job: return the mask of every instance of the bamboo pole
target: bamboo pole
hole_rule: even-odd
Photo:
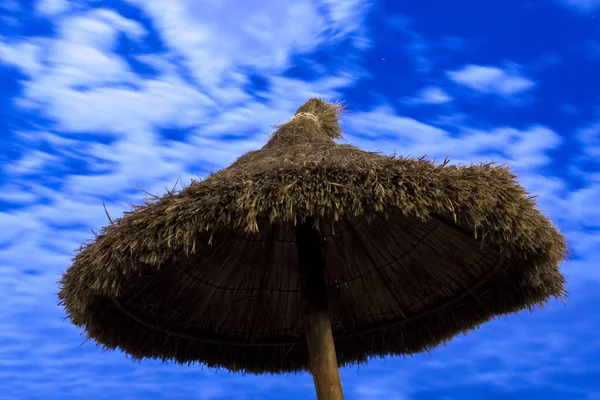
[[[296,238],[299,266],[302,283],[302,294],[305,305],[304,325],[309,354],[310,365],[318,400],[343,400],[343,395],[328,309],[325,284],[324,265],[322,247],[323,239],[318,230],[313,227],[313,221],[309,220],[296,225]]]

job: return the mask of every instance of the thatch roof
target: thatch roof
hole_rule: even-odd
[[[333,142],[341,135],[337,119],[342,107],[311,98],[291,121],[279,127],[265,147],[240,157],[233,165],[181,190],[136,208],[104,229],[95,240],[82,248],[61,281],[60,299],[72,322],[105,348],[120,348],[136,359],[157,358],[184,363],[199,361],[211,366],[253,373],[302,371],[308,368],[294,230],[295,221],[314,216],[323,235],[327,291],[338,362],[343,365],[366,361],[369,357],[406,354],[428,350],[501,314],[523,310],[564,294],[564,279],[557,266],[566,254],[565,240],[507,169],[490,164],[459,166],[381,155]]]

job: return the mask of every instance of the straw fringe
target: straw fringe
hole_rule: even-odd
[[[183,363],[201,361],[208,365],[253,373],[303,371],[308,363],[303,337],[293,225],[306,218],[314,218],[325,239],[326,277],[332,322],[340,366],[364,361],[370,357],[426,351],[496,316],[541,305],[552,297],[564,298],[566,294],[558,264],[568,256],[565,239],[537,209],[534,199],[520,186],[508,168],[490,163],[466,166],[377,154],[332,141],[343,136],[337,120],[344,107],[313,98],[300,108],[295,117],[276,131],[263,149],[245,154],[229,167],[191,184],[179,192],[152,199],[115,220],[81,248],[62,279],[59,297],[72,322],[109,349],[120,347],[137,359],[158,357]],[[127,316],[111,300],[111,295],[158,325],[199,338],[215,338],[214,342],[185,338],[151,329]],[[281,346],[255,346],[241,351],[234,345],[215,343],[221,340],[249,342],[251,337],[255,343],[283,341]],[[405,319],[440,305],[438,312],[383,328],[389,321]],[[477,287],[502,258],[506,260],[497,273]],[[454,304],[449,300],[473,287],[478,288]]]

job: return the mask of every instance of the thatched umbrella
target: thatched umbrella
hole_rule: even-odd
[[[278,128],[264,148],[242,156],[230,166],[176,193],[170,193],[133,210],[104,229],[95,240],[84,245],[61,280],[60,299],[74,325],[84,327],[87,335],[108,349],[119,348],[136,359],[157,358],[184,363],[201,362],[209,366],[256,374],[311,371],[319,400],[343,398],[338,368],[379,356],[405,355],[430,349],[497,316],[541,305],[552,297],[564,297],[564,279],[557,266],[567,253],[564,239],[506,168],[489,164],[465,166],[437,165],[430,161],[380,155],[333,142],[342,135],[337,120],[342,107],[313,98],[300,108],[292,120]]]

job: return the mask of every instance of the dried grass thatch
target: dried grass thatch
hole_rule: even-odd
[[[313,217],[322,233],[330,314],[339,365],[366,361],[369,357],[424,352],[499,315],[541,305],[551,297],[563,297],[565,282],[558,265],[567,253],[564,239],[506,168],[489,164],[466,166],[437,165],[431,161],[384,156],[332,141],[341,136],[337,119],[342,107],[312,98],[299,109],[294,119],[279,128],[263,148],[240,157],[234,164],[182,190],[141,206],[104,229],[94,242],[86,243],[61,281],[60,299],[73,323],[106,348],[119,348],[136,358],[158,358],[184,363],[199,361],[211,366],[253,373],[276,373],[308,370],[308,355],[303,327],[294,222]]]

